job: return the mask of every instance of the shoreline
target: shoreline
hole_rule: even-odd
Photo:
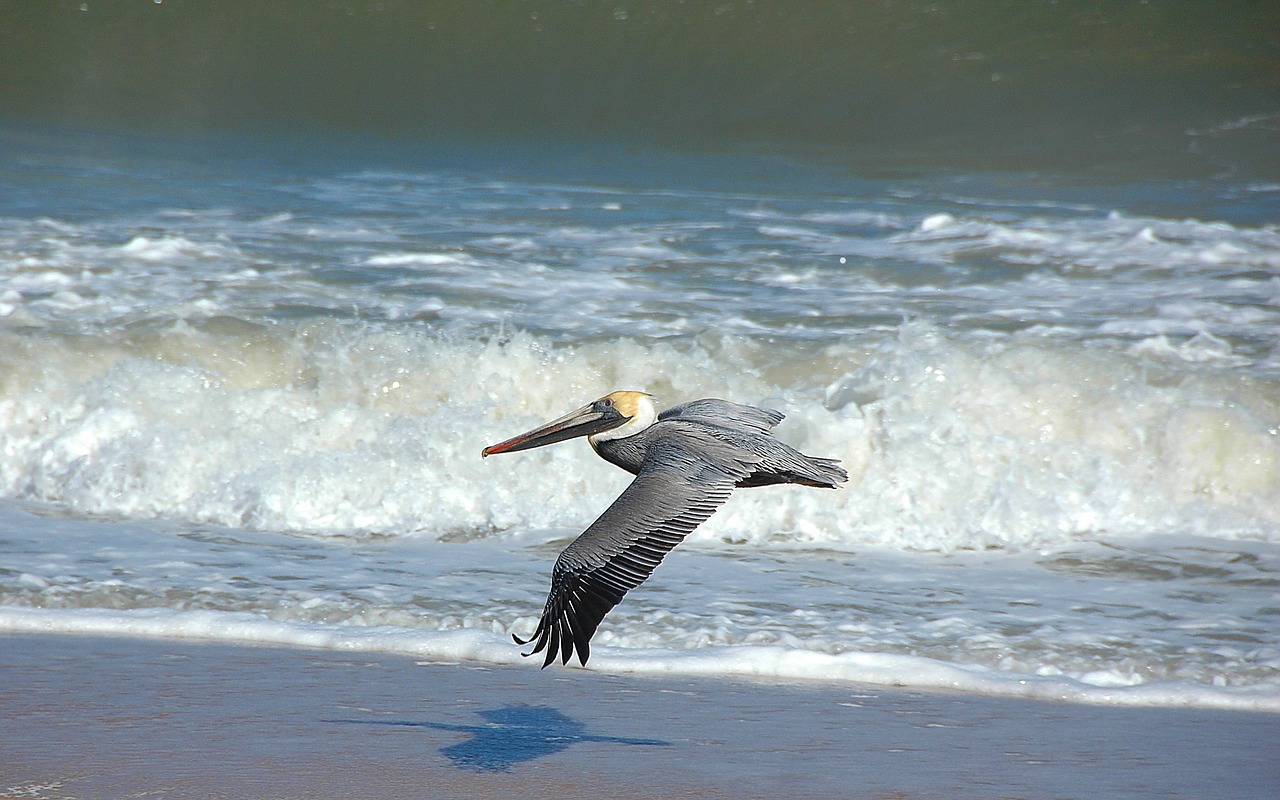
[[[597,674],[676,680],[683,678],[741,682],[768,686],[789,685],[841,688],[862,687],[1071,703],[1110,707],[1192,708],[1267,714],[1280,713],[1280,698],[1266,686],[1230,687],[1171,682],[1107,685],[1103,683],[1086,684],[1069,676],[1003,673],[976,665],[954,664],[923,656],[870,652],[828,653],[739,645],[724,649],[715,648],[656,658],[642,653],[602,648],[594,652],[590,672]],[[99,613],[102,609],[56,609],[0,607],[0,635],[24,635],[143,639],[156,642],[183,642],[213,646],[327,650],[345,654],[362,653],[450,663],[473,662],[480,666],[515,668],[537,665],[518,656],[507,635],[492,635],[480,641],[475,631],[461,630],[443,633],[429,642],[364,628],[330,624],[295,626],[291,622],[261,619],[241,624],[236,637],[222,634],[226,624],[217,612],[135,609],[123,616]],[[57,614],[57,624],[51,624],[48,613]],[[576,660],[571,660],[568,670],[578,670]]]
[[[473,663],[427,663],[407,656],[217,643],[54,634],[0,634],[0,705],[9,724],[0,736],[0,796],[52,800],[122,796],[299,798],[484,797],[518,793],[521,797],[694,797],[1037,798],[1100,797],[1271,798],[1280,779],[1273,743],[1280,738],[1280,714],[1193,708],[1113,707],[871,686],[760,683],[693,677],[659,677]]]

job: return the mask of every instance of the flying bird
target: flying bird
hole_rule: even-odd
[[[770,431],[785,417],[781,412],[717,399],[695,400],[658,412],[649,393],[617,390],[554,421],[482,450],[482,456],[525,450],[585,436],[599,457],[637,476],[608,509],[561,553],[554,566],[549,596],[535,632],[528,640],[513,636],[518,645],[535,644],[527,656],[546,650],[543,669],[560,656],[562,665],[575,653],[584,666],[590,655],[589,643],[603,618],[631,590],[646,580],[666,554],[725,503],[734,488],[789,483],[833,489],[848,478],[838,460],[807,456],[773,437]]]

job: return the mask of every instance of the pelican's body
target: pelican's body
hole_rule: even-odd
[[[837,460],[807,456],[773,437],[770,430],[784,418],[776,411],[714,399],[692,401],[657,413],[649,394],[622,390],[610,394],[566,416],[484,450],[483,455],[527,449],[585,435],[599,456],[637,476],[633,482],[592,525],[562,552],[554,568],[550,594],[533,638],[534,648],[529,655],[546,650],[544,668],[559,655],[565,664],[575,651],[584,666],[589,656],[589,642],[604,615],[631,589],[643,582],[667,553],[725,502],[734,488],[790,483],[834,489],[848,477]]]

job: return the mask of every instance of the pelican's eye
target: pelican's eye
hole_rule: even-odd
[[[614,400],[610,397],[602,398],[602,404],[607,408],[611,408],[614,404]]]

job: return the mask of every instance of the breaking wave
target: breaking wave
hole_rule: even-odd
[[[852,548],[869,544],[928,550],[1055,547],[1081,537],[1169,532],[1272,539],[1280,532],[1280,392],[1273,380],[1128,353],[1009,337],[951,338],[927,324],[909,324],[873,343],[779,345],[728,336],[675,344],[614,340],[566,345],[524,333],[498,339],[455,338],[415,328],[317,321],[294,327],[217,318],[131,331],[114,338],[6,335],[0,353],[4,390],[0,405],[0,490],[6,497],[56,503],[82,515],[168,519],[316,535],[483,536],[536,528],[581,528],[620,491],[629,477],[603,464],[584,446],[567,445],[482,462],[479,449],[618,387],[645,389],[670,404],[705,395],[776,407],[789,415],[778,435],[811,454],[841,458],[852,476],[847,488],[833,493],[787,488],[741,492],[692,538],[778,547]]]

